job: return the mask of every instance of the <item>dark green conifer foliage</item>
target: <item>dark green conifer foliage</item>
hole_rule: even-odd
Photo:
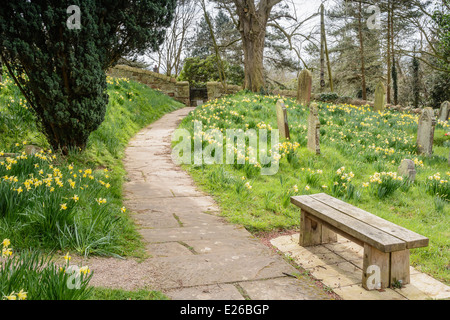
[[[413,104],[415,108],[419,108],[420,98],[420,93],[421,89],[420,78],[419,71],[420,73],[420,64],[419,60],[416,56],[415,53],[412,59],[412,64],[413,84],[412,88],[413,94]]]
[[[394,104],[397,105],[398,103],[398,75],[397,71],[396,62],[395,58],[393,58],[392,71],[393,88],[394,94]]]
[[[84,149],[91,132],[97,129],[104,119],[108,98],[106,91],[106,70],[117,62],[119,58],[137,54],[148,48],[156,50],[163,40],[165,27],[170,24],[176,0],[41,0],[37,1],[21,0],[3,1],[0,7],[0,51],[3,60],[36,115],[42,130],[52,147],[65,153],[74,148]],[[66,22],[74,12],[66,10],[73,4],[80,8],[80,29],[69,29]]]

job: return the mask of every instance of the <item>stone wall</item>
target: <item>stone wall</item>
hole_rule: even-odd
[[[176,100],[181,102],[188,106],[190,105],[190,89],[189,82],[184,81],[180,82],[176,81],[176,79],[157,73],[148,70],[135,68],[123,65],[118,65],[108,70],[108,75],[114,77],[124,77],[145,84],[153,89],[159,89],[160,91]]]
[[[233,94],[243,90],[243,87],[235,85],[227,85],[226,91],[224,88],[221,82],[208,82],[207,84],[208,100],[213,100],[229,94]]]

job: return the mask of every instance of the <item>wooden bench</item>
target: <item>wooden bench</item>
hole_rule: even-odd
[[[291,197],[291,203],[299,207],[301,211],[300,245],[305,247],[327,243],[337,242],[337,233],[364,247],[362,286],[368,290],[383,289],[395,283],[410,284],[410,265],[409,261],[410,249],[428,246],[429,239],[397,225],[326,194],[320,194]]]

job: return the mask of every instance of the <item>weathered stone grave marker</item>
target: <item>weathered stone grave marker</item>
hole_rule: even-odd
[[[320,123],[318,115],[318,107],[317,103],[312,103],[310,106],[310,111],[308,119],[308,149],[316,153],[316,154],[320,154]]]
[[[297,99],[299,103],[305,106],[309,106],[311,98],[312,82],[312,75],[310,71],[305,69],[303,70],[302,70],[299,76],[298,85]]]
[[[399,176],[400,175],[408,178],[410,182],[414,182],[415,181],[416,173],[415,165],[414,161],[407,159],[403,159],[398,169]]]
[[[450,102],[448,101],[446,101],[442,103],[439,111],[439,120],[443,121],[444,122],[448,121],[449,117],[450,109]]]
[[[379,82],[376,88],[375,92],[374,111],[384,111],[386,106],[385,87],[383,83],[381,82]]]
[[[278,127],[280,134],[281,137],[285,139],[290,139],[290,134],[287,116],[287,110],[284,104],[284,100],[279,99],[276,105],[277,119]]]
[[[433,144],[436,120],[433,109],[431,108],[425,108],[422,113],[419,119],[417,134],[417,146],[419,154],[431,155],[432,153]]]

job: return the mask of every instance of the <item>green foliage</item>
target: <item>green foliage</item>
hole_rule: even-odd
[[[43,132],[54,150],[61,150],[65,155],[73,148],[85,148],[90,133],[96,130],[104,120],[108,98],[105,71],[117,62],[120,57],[135,54],[149,48],[156,50],[163,40],[164,28],[171,22],[175,1],[150,0],[110,2],[106,3],[92,0],[58,1],[50,0],[35,2],[20,0],[6,3],[0,7],[0,33],[3,40],[0,45],[3,60],[15,81],[20,87],[36,117]],[[68,18],[67,9],[69,5],[78,5],[81,9],[81,29],[70,29],[65,25]]]
[[[434,108],[439,108],[443,101],[450,101],[450,73],[446,72],[439,72],[435,71],[427,80],[427,85],[430,91],[429,94],[429,105]]]
[[[392,71],[391,69],[393,85],[394,103],[396,106],[398,103],[398,76],[396,62],[395,58],[393,58]]]
[[[169,298],[160,292],[143,289],[138,290],[134,291],[128,291],[120,289],[115,289],[94,287],[91,295],[88,300],[169,300]]]
[[[339,95],[337,93],[331,92],[329,93],[321,93],[318,98],[319,101],[326,102],[335,102],[339,99]]]
[[[420,63],[418,58],[414,55],[412,59],[412,75],[413,79],[412,82],[413,100],[413,104],[415,108],[418,108],[420,103],[421,86],[419,73],[420,71]]]
[[[204,59],[199,57],[191,57],[186,59],[182,70],[178,78],[179,81],[189,81],[190,85],[194,87],[205,87],[207,82],[212,81],[220,81],[220,78],[217,66],[217,57],[214,55],[210,55]],[[228,62],[224,61],[224,65],[226,77],[229,84],[241,85],[243,83],[244,73],[242,67],[235,65],[230,65]]]
[[[445,68],[450,69],[450,58],[449,60],[450,52],[450,1],[448,0],[443,0],[444,4],[441,6],[442,10],[436,10],[433,15],[433,21],[437,24],[438,28],[438,32],[437,34],[439,38],[439,48],[441,56],[441,63]]]

